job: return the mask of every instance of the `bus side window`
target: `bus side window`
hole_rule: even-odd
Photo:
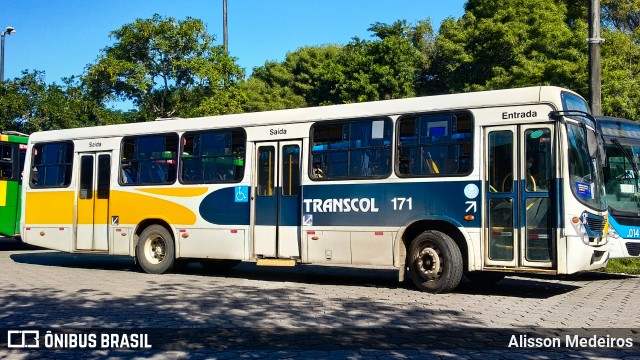
[[[411,176],[437,176],[462,175],[471,171],[471,163],[473,143],[473,118],[468,112],[457,112],[456,113],[432,114],[405,116],[400,118],[398,128],[399,135],[398,144],[398,170],[400,175]]]
[[[60,142],[56,143],[35,144],[33,148],[33,166],[31,170],[30,180],[30,184],[35,187],[41,188],[50,187],[65,187],[70,185],[73,167],[74,151],[74,147],[72,142]]]
[[[0,145],[0,179],[11,179],[13,174],[12,171],[13,164],[12,163],[12,147],[9,145]]]
[[[311,179],[320,180],[338,180],[352,178],[380,178],[388,176],[391,171],[391,143],[392,125],[390,120],[385,118],[374,118],[376,119],[352,120],[347,120],[325,124],[315,124],[312,128],[312,144],[311,148],[312,168],[309,173]]]

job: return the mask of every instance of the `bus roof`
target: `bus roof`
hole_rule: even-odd
[[[262,126],[353,118],[361,118],[423,112],[494,107],[540,103],[560,104],[562,91],[579,95],[569,90],[552,86],[538,86],[521,88],[419,97],[411,98],[315,107],[202,117],[185,119],[167,119],[162,121],[122,124],[48,131],[32,133],[30,137],[34,141],[53,141],[63,139],[87,139],[99,137],[107,137],[164,132],[172,132],[216,128]]]
[[[596,119],[604,137],[628,138],[631,139],[640,139],[640,122],[622,118],[607,116],[595,116]]]
[[[0,135],[0,141],[5,142],[27,144],[28,140],[28,136],[24,134],[17,135],[17,133],[11,132],[1,132]]]

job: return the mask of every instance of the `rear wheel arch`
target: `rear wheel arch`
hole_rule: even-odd
[[[148,273],[160,274],[170,271],[176,263],[177,255],[176,240],[173,232],[170,226],[165,221],[157,219],[149,219],[140,223],[136,229],[135,234],[135,258],[144,271]]]
[[[139,223],[136,228],[134,234],[134,241],[133,248],[136,249],[137,247],[137,243],[139,240],[140,236],[144,230],[148,227],[152,225],[159,225],[163,227],[172,234],[175,241],[175,234],[173,230],[169,224],[165,220],[156,218],[146,219]]]
[[[469,249],[471,246],[469,236],[464,234],[459,227],[445,220],[436,220],[427,219],[416,221],[406,227],[401,236],[401,241],[399,241],[400,248],[399,252],[401,257],[399,263],[402,267],[402,263],[406,268],[406,255],[412,241],[423,232],[429,230],[434,230],[442,232],[452,238],[458,246],[462,255],[464,268],[466,270],[468,269],[469,257],[470,256]]]

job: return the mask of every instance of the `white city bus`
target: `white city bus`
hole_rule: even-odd
[[[145,271],[158,274],[169,271],[179,262],[196,260],[208,267],[231,267],[244,260],[263,265],[291,266],[300,263],[394,266],[403,281],[406,271],[420,290],[442,293],[456,288],[465,272],[471,281],[496,282],[509,272],[564,274],[606,266],[609,257],[605,234],[608,226],[601,157],[596,138],[595,125],[584,99],[569,90],[546,86],[255,113],[50,131],[31,134],[25,167],[31,171],[23,193],[21,232],[26,243],[73,253],[101,253],[134,256]]]
[[[639,169],[640,163],[640,122],[625,119],[598,115],[597,120],[604,139],[605,145],[607,162],[603,170],[609,210],[610,225],[608,235],[610,242],[610,258],[640,258],[640,173]]]

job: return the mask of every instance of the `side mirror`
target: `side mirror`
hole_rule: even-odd
[[[587,145],[590,157],[593,159],[596,159],[598,155],[598,151],[599,145],[597,137],[595,131],[590,130],[586,128]]]

